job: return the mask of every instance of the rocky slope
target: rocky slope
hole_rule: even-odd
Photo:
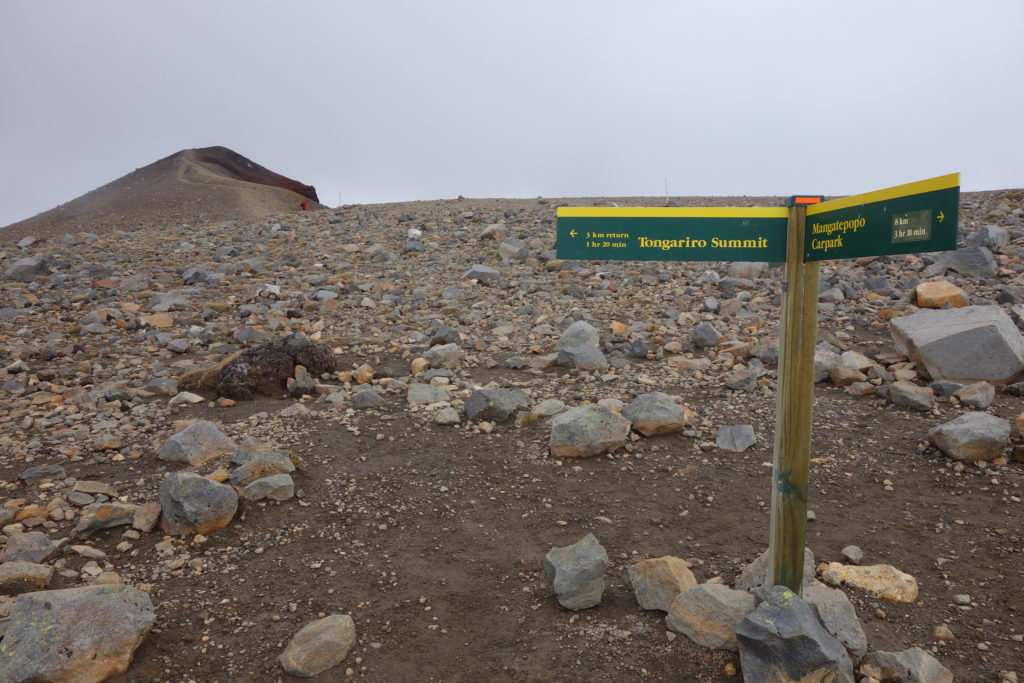
[[[46,233],[0,245],[0,466],[5,482],[2,543],[38,548],[6,578],[5,594],[124,584],[140,592],[114,595],[139,628],[124,636],[130,675],[143,680],[268,680],[329,665],[315,678],[545,680],[722,680],[743,670],[736,652],[705,647],[667,627],[664,612],[639,608],[627,571],[641,560],[671,555],[686,561],[700,586],[741,586],[741,572],[767,545],[780,274],[759,264],[560,262],[552,255],[555,199],[413,202],[224,220],[148,221],[128,231]],[[846,565],[888,565],[915,579],[917,597],[894,603],[865,585],[840,584],[861,622],[875,670],[883,652],[923,648],[962,680],[1008,680],[1024,672],[1021,507],[1024,464],[1015,419],[1024,409],[1016,381],[938,383],[895,342],[889,326],[941,295],[939,314],[988,303],[1015,321],[1024,298],[1024,192],[965,193],[961,215],[965,237],[985,241],[991,264],[932,254],[823,263],[817,388],[808,539],[824,582],[855,574]],[[244,349],[298,332],[332,350],[336,368],[316,375],[294,367],[284,389],[248,401],[218,396],[216,368]],[[561,607],[542,563],[552,546],[568,547],[590,532],[600,540],[606,566],[600,603],[578,612]],[[978,462],[966,461],[931,430],[977,412],[1008,431]],[[676,198],[679,205],[778,204],[778,198]],[[342,663],[303,656],[308,639],[336,642]],[[994,353],[967,345],[962,362],[983,365]],[[600,429],[564,427],[583,413],[602,417]],[[3,602],[4,611],[32,608],[27,599]]]

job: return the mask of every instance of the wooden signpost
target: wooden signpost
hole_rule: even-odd
[[[602,260],[751,261],[785,261],[774,445],[769,556],[773,584],[785,586],[799,594],[802,587],[814,384],[814,371],[819,285],[819,261],[827,259],[951,250],[956,248],[959,212],[959,173],[825,202],[819,196],[791,196],[787,208],[695,208],[562,207],[557,210],[557,257],[561,259]]]

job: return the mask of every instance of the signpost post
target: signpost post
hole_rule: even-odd
[[[798,594],[802,586],[803,562],[806,528],[807,500],[812,423],[815,355],[820,263],[816,262],[804,263],[800,256],[804,250],[807,205],[792,205],[789,209],[787,255],[783,284],[782,311],[774,441],[769,556],[773,584],[786,586]]]
[[[694,208],[562,207],[557,210],[557,256],[561,259],[600,260],[746,261],[785,261],[776,412],[769,561],[774,585],[784,585],[799,594],[802,586],[812,419],[820,260],[828,259],[952,250],[956,248],[959,211],[959,173],[825,202],[820,197],[801,195],[791,197],[787,208]]]

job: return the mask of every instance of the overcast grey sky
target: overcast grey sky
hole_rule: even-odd
[[[242,0],[154,2],[4,0],[0,13],[0,225],[29,217],[183,148],[223,144],[273,170],[314,185],[327,205],[465,196],[486,197],[663,195],[666,181],[671,195],[851,194],[960,170],[965,190],[1024,187],[1024,87],[1024,4],[1018,0],[820,0],[813,2],[586,0],[440,0],[297,2]]]

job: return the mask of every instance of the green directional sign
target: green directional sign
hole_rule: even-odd
[[[786,231],[789,211],[785,208],[747,208],[561,207],[557,213],[557,257],[561,259],[584,260],[743,261],[784,261],[786,257]]]
[[[954,250],[956,246],[959,211],[959,173],[940,177],[812,205],[807,210],[803,258],[805,262],[855,257]]]
[[[959,173],[822,203],[817,195],[791,196],[787,208],[689,208],[563,207],[557,210],[557,256],[561,259],[590,260],[743,261],[785,261],[775,437],[773,460],[771,526],[769,549],[770,581],[799,593],[803,584],[802,570],[806,537],[808,479],[814,392],[814,362],[821,260],[829,259],[948,250],[955,249],[959,214]]]

